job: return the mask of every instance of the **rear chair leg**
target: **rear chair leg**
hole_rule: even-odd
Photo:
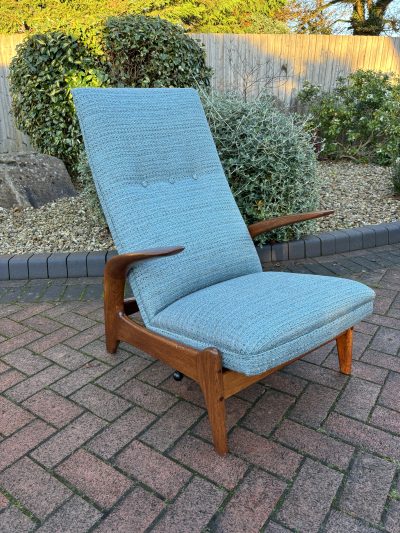
[[[340,371],[345,374],[349,375],[351,374],[352,360],[353,334],[353,328],[350,328],[342,334],[336,338],[337,349],[339,362]]]
[[[198,368],[201,387],[204,395],[213,438],[214,448],[219,455],[224,455],[228,453],[228,448],[226,426],[225,401],[224,397],[222,371],[222,362],[220,353],[215,349],[206,349],[199,354],[198,359]]]

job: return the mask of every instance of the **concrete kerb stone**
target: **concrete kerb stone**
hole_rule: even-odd
[[[307,236],[303,239],[282,243],[267,244],[257,248],[260,259],[264,264],[273,261],[297,260],[343,253],[358,250],[398,243],[400,242],[400,222],[393,222],[328,232]],[[7,280],[85,277],[99,277],[103,275],[105,263],[116,254],[115,250],[94,252],[21,254],[13,255],[0,255],[0,280]]]

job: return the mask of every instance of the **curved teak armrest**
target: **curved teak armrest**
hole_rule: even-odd
[[[124,302],[124,294],[126,278],[128,272],[133,264],[140,261],[147,260],[174,255],[183,251],[184,247],[178,246],[174,247],[151,249],[114,256],[106,263],[104,273],[104,302],[107,344],[108,349],[112,352],[116,350],[116,345],[113,340],[115,336],[116,320],[119,315],[125,314],[125,310],[129,309],[135,313],[138,309],[135,299],[131,299]]]
[[[248,229],[252,238],[253,238],[263,233],[265,233],[281,227],[321,217],[330,215],[335,212],[332,210],[325,211],[320,211],[307,213],[293,214],[262,221],[249,225]]]
[[[179,246],[174,247],[157,248],[139,251],[132,253],[128,253],[114,256],[106,263],[105,270],[105,277],[110,277],[114,279],[125,278],[131,266],[136,262],[151,259],[153,258],[169,256],[177,254],[183,251],[185,247]]]

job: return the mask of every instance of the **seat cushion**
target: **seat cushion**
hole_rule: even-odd
[[[371,313],[375,294],[370,288],[358,282],[340,278],[276,272],[262,272],[239,277],[213,285],[186,296],[170,305],[154,316],[148,328],[160,334],[199,349],[214,347],[221,351],[224,367],[249,375],[256,375],[299,356],[334,338]]]

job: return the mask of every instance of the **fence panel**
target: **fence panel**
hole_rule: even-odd
[[[23,39],[24,35],[0,35],[0,153],[21,152],[28,152],[32,151],[28,136],[25,135],[16,128],[11,111],[11,99],[9,89],[8,77],[9,71],[8,67],[12,58],[15,54],[16,47]]]
[[[400,74],[400,38],[379,37],[308,35],[273,35],[191,34],[205,45],[207,53],[207,61],[214,70],[213,87],[223,91],[239,89],[249,96],[257,94],[266,87],[288,105],[294,106],[298,92],[306,80],[320,85],[326,90],[332,89],[336,82],[337,78],[359,69],[367,69]]]
[[[256,95],[266,87],[288,106],[295,107],[298,92],[306,80],[320,85],[326,90],[332,89],[338,77],[360,69],[391,72],[400,76],[400,38],[380,37],[308,35],[285,34],[277,35],[192,34],[192,36],[202,42],[206,48],[208,64],[214,69],[213,87],[220,91],[239,90],[249,97]],[[0,152],[31,151],[28,137],[17,130],[10,113],[10,97],[7,77],[9,64],[17,45],[25,37],[20,35],[0,35]]]

